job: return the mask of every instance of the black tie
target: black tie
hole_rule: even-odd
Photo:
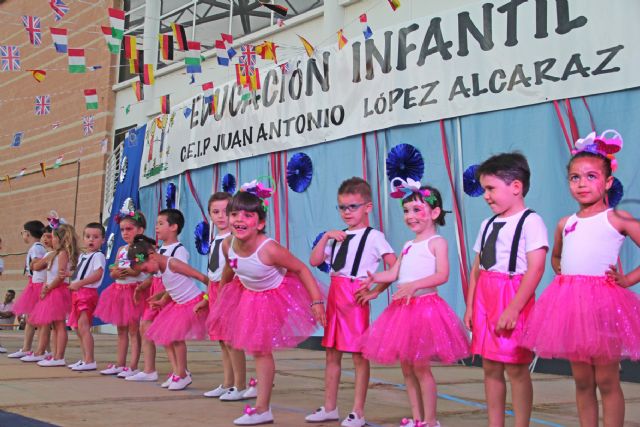
[[[212,250],[208,268],[211,272],[215,272],[218,270],[219,266],[219,251],[220,245],[223,240],[224,239],[216,239]]]
[[[496,243],[499,231],[507,223],[498,223],[494,222],[492,230],[486,241],[484,246],[481,251],[480,262],[481,266],[486,270],[487,270],[496,264]]]
[[[333,270],[336,272],[340,271],[346,264],[346,259],[348,251],[349,243],[355,235],[353,234],[347,234],[345,240],[341,244],[339,249],[333,261],[332,266]]]

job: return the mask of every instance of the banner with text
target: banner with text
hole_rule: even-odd
[[[170,114],[160,116],[149,123],[140,170],[140,185],[144,186],[187,170],[262,154],[326,142],[361,133],[396,126],[509,108],[560,99],[614,91],[640,86],[640,25],[636,25],[640,12],[640,0],[616,0],[605,5],[599,0],[501,0],[480,3],[434,16],[423,17],[384,29],[375,29],[372,38],[354,37],[341,51],[335,46],[316,50],[313,57],[301,56],[288,62],[289,67],[260,68],[261,87],[253,93],[232,82],[214,88],[215,109],[200,95],[172,107]]]

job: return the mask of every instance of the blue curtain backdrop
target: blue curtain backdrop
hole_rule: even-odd
[[[547,226],[551,245],[555,226],[560,218],[574,212],[578,207],[569,194],[566,176],[566,165],[570,157],[553,103],[535,105],[445,120],[449,159],[443,157],[439,122],[396,127],[365,135],[364,162],[367,179],[373,188],[374,210],[370,217],[372,226],[383,230],[396,252],[413,236],[404,224],[399,201],[388,198],[389,188],[384,166],[387,152],[400,143],[410,143],[420,150],[425,162],[425,171],[422,181],[441,190],[446,210],[453,210],[453,198],[445,165],[448,160],[453,170],[457,198],[460,203],[465,245],[470,266],[475,254],[472,249],[481,221],[492,214],[481,197],[472,198],[462,191],[462,173],[470,165],[479,163],[495,153],[518,150],[527,156],[532,172],[531,189],[526,198],[527,204],[542,216]],[[362,135],[350,137],[287,152],[288,158],[299,152],[304,152],[312,159],[314,172],[311,184],[304,193],[296,193],[287,188],[285,177],[278,181],[280,212],[281,244],[286,244],[285,229],[289,229],[289,248],[295,256],[307,263],[313,240],[319,232],[344,227],[335,206],[337,188],[343,180],[353,176],[364,176]],[[640,146],[634,142],[640,138],[640,121],[632,119],[640,116],[640,88],[588,97],[587,101],[599,132],[612,128],[621,132],[626,144],[618,156],[619,168],[615,175],[624,185],[625,195],[619,207],[640,218],[638,185],[640,181],[640,171],[636,164],[640,156]],[[237,177],[238,185],[261,176],[271,175],[270,156],[266,155],[191,171],[193,181],[205,210],[209,195],[216,190],[220,191],[222,177],[228,172]],[[167,183],[180,181],[180,207],[188,220],[181,238],[191,255],[191,265],[203,271],[206,267],[206,258],[195,251],[193,230],[202,217],[183,177],[174,178],[140,189],[141,207],[150,220],[155,218],[158,206],[158,187],[165,189]],[[454,214],[447,214],[446,225],[438,231],[449,241],[450,281],[438,289],[440,294],[461,317],[465,308],[459,268]],[[625,272],[640,265],[640,251],[628,238],[620,255]],[[581,137],[592,131],[589,116],[581,99],[573,99],[572,104]],[[377,316],[388,304],[388,295],[382,295],[373,304],[372,316]],[[548,258],[547,268],[538,290],[538,295],[551,280],[553,275]],[[273,201],[268,216],[268,234],[275,235]],[[329,276],[314,268],[314,274],[324,284],[328,284]],[[213,188],[215,168],[219,168],[219,184],[217,189]],[[285,222],[285,190],[288,196],[288,228]]]

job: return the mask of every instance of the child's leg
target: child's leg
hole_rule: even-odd
[[[490,427],[504,427],[504,422],[506,390],[506,385],[504,375],[504,363],[483,359],[484,382],[488,408],[489,424]]]
[[[145,337],[145,333],[151,325],[152,322],[147,320],[142,320],[140,324],[140,334],[142,342],[142,347],[144,359],[144,372],[150,374],[156,371],[155,361],[156,363],[156,347],[153,341]]]
[[[84,348],[83,338],[81,333],[80,330],[80,321],[78,318],[78,325],[75,329],[76,335],[80,344],[81,356],[81,360],[85,362],[85,356],[86,356]]]
[[[138,366],[140,355],[141,345],[141,341],[139,327],[139,321],[132,321],[128,327],[129,340],[131,344],[131,354],[130,367],[132,370],[136,370]]]
[[[46,336],[47,346],[51,348],[47,349],[53,354],[57,353],[56,352],[56,346],[57,344],[56,331],[52,324],[46,327]]]
[[[173,343],[175,359],[176,368],[175,372],[181,379],[187,376],[186,369],[187,371],[187,349],[185,341],[178,341]]]
[[[49,324],[45,325],[40,325],[38,328],[38,345],[34,353],[37,355],[43,355],[49,346],[50,330],[50,325]]]
[[[90,330],[91,326],[91,320],[87,311],[82,311],[79,316],[78,321],[77,334],[80,341],[83,356],[82,360],[86,363],[91,363],[95,362],[94,355],[94,341]]]
[[[622,427],[624,423],[625,411],[625,404],[623,392],[620,385],[619,370],[619,364],[617,362],[608,364],[595,366],[595,381],[600,393],[602,399],[604,427]]]
[[[29,322],[27,317],[25,324],[24,338],[23,341],[22,350],[26,352],[31,351],[33,343],[35,332],[35,327]],[[46,344],[45,347],[46,350]]]
[[[596,387],[595,370],[593,366],[589,364],[580,362],[571,362],[571,366],[576,388],[576,400],[580,424],[583,427],[598,427],[598,405],[596,393]]]
[[[231,356],[230,351],[226,344],[222,341],[218,341],[220,345],[222,354],[223,374],[223,384],[222,384],[224,388],[231,388],[234,384],[234,373],[233,366],[231,360]]]
[[[259,414],[269,410],[271,394],[274,381],[275,371],[275,364],[272,353],[267,354],[260,354],[254,356],[256,367],[256,371],[258,383],[257,386],[258,390],[256,402],[256,412]]]
[[[401,366],[410,403],[412,412],[412,416],[414,420],[423,420],[422,407],[422,403],[420,385],[416,376],[413,365],[402,362]]]
[[[54,359],[59,360],[64,359],[68,337],[65,321],[61,320],[62,321],[55,321],[54,324],[55,335],[56,343],[56,347],[54,355]]]
[[[355,369],[355,391],[354,402],[352,412],[354,412],[360,417],[364,417],[364,410],[370,375],[370,365],[368,360],[363,357],[361,353],[352,353],[352,357]]]
[[[240,391],[246,389],[246,357],[244,351],[235,349],[227,345],[230,355],[234,379],[234,386]]]
[[[117,345],[117,357],[116,366],[121,367],[126,366],[126,358],[128,350],[129,341],[128,330],[128,326],[117,326],[117,332],[118,336]]]
[[[527,364],[505,364],[505,368],[511,384],[511,389],[512,401],[515,417],[515,427],[528,427],[532,409],[533,399],[533,391],[530,373]]]
[[[424,410],[424,414],[422,421],[432,424],[435,424],[437,411],[437,386],[430,367],[429,365],[421,365],[419,366],[414,366],[415,374],[419,382],[422,395],[421,394]]]
[[[326,348],[326,355],[325,380],[325,410],[328,412],[335,410],[337,406],[337,397],[340,380],[342,355],[343,353],[333,348]]]
[[[174,343],[165,346],[165,350],[167,354],[172,370],[172,375],[176,375],[178,374],[178,370],[174,345]]]

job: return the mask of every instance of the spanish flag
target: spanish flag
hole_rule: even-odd
[[[141,82],[140,81],[136,81],[132,83],[132,87],[134,91],[136,98],[138,102],[142,101],[144,98],[143,86]]]
[[[159,42],[162,60],[174,60],[173,49],[173,36],[168,34],[161,34],[157,37],[159,37]]]
[[[153,85],[154,83],[154,75],[153,64],[144,64],[143,77],[143,83],[146,85]]]
[[[348,41],[344,35],[342,29],[340,29],[337,33],[338,42],[338,46],[340,50],[346,45]]]
[[[178,44],[178,49],[184,51],[188,51],[188,43],[185,31],[183,26],[179,24],[175,23],[170,23],[173,33],[174,37]]]
[[[170,95],[165,95],[161,97],[161,113],[164,114],[169,114],[170,112]]]
[[[125,55],[126,59],[134,60],[138,59],[137,40],[136,36],[132,36],[126,35],[125,37],[124,35]]]
[[[33,77],[37,82],[41,82],[45,79],[46,75],[46,71],[37,69],[33,69],[35,70],[26,70],[30,72],[31,72]]]
[[[303,37],[299,35],[298,34],[299,39],[300,39],[307,54],[310,58],[313,55],[314,51],[314,47]]]
[[[388,1],[390,5],[393,10],[393,11],[397,11],[395,10],[400,7],[400,0],[388,0]]]

